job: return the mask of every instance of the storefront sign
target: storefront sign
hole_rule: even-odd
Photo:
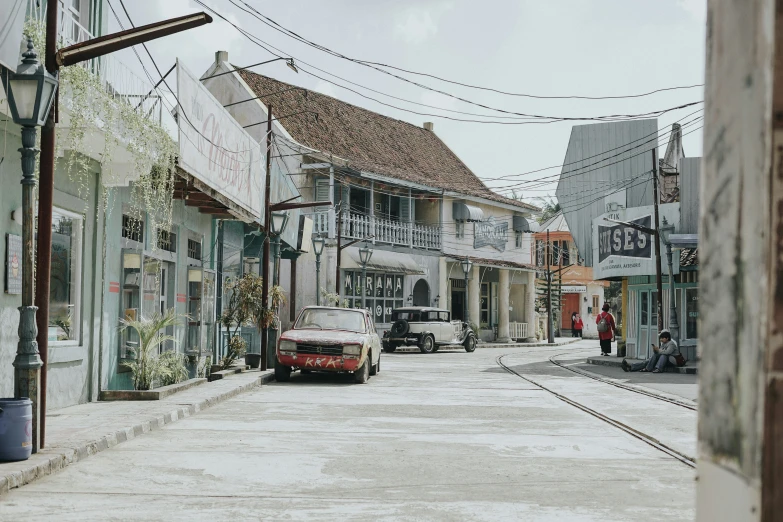
[[[566,294],[582,293],[586,293],[587,289],[585,285],[577,285],[565,286],[565,285],[561,287],[561,293]]]
[[[187,172],[227,197],[254,217],[258,222],[262,224],[264,187],[262,174],[265,161],[261,147],[222,106],[199,80],[178,61],[177,66],[177,83],[178,97],[181,104],[177,118],[179,129],[179,163]]]
[[[6,252],[7,256],[6,261],[6,267],[5,290],[8,294],[22,294],[22,240],[21,236],[13,234],[6,234]]]
[[[637,224],[649,228],[654,228],[654,207],[651,205],[622,209],[602,215],[593,220],[593,278],[598,279],[656,274],[655,257],[656,244],[652,236],[626,225],[612,222],[607,219]],[[665,217],[668,224],[674,224],[675,233],[680,225],[680,202],[659,205],[659,212],[661,225]],[[679,256],[673,256],[673,274],[679,273]],[[663,254],[662,273],[667,274],[669,269]]]
[[[478,249],[487,246],[491,246],[499,251],[504,251],[506,246],[507,238],[508,226],[507,222],[497,224],[492,216],[488,220],[474,223],[474,248]]]

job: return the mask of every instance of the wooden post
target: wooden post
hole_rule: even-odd
[[[270,242],[269,232],[271,228],[270,207],[271,177],[272,132],[272,106],[270,103],[267,107],[268,117],[266,143],[266,171],[264,203],[264,218],[265,235],[263,244],[262,259],[262,301],[265,307],[269,306],[268,300],[269,278]],[[260,370],[264,371],[268,369],[268,328],[263,328],[261,339],[261,361]]]
[[[652,153],[653,168],[652,172],[654,189],[653,193],[654,201],[654,230],[656,270],[657,300],[657,311],[658,325],[657,323],[658,336],[663,329],[663,322],[662,303],[663,299],[662,286],[662,263],[660,251],[661,244],[660,237],[659,204],[660,195],[658,185],[657,149],[653,148]]]

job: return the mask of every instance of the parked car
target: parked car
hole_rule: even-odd
[[[377,374],[380,370],[381,341],[374,327],[373,319],[366,310],[329,307],[308,306],[301,311],[292,329],[282,334],[277,346],[275,365],[275,377],[278,382],[284,382],[289,380],[291,372],[298,369],[303,373],[314,371],[337,372],[352,372],[356,383],[366,383],[370,376]]]
[[[391,329],[384,332],[382,344],[385,352],[393,352],[400,346],[418,346],[422,353],[434,353],[440,346],[462,345],[467,352],[473,352],[476,348],[476,335],[467,323],[458,320],[450,321],[450,311],[444,309],[425,307],[404,307],[392,311],[392,324]]]

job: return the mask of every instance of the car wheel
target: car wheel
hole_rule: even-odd
[[[397,347],[393,345],[388,345],[383,348],[383,350],[384,352],[389,353],[393,353],[396,351]]]
[[[372,359],[372,352],[368,352],[368,359],[371,363],[370,365],[369,376],[373,376],[377,374],[377,370],[376,365],[371,364]]]
[[[379,357],[378,361],[375,366],[375,370],[376,374],[380,373],[380,366],[381,358]]]
[[[422,340],[419,346],[421,352],[427,354],[433,353],[435,351],[435,347],[434,338],[430,335],[426,335]]]
[[[276,382],[285,382],[290,381],[291,367],[286,366],[281,363],[277,360],[275,360],[274,374]]]
[[[472,335],[468,335],[468,338],[464,341],[463,345],[467,353],[468,352],[474,352],[476,348],[476,340],[474,336]]]
[[[359,369],[354,372],[354,382],[358,384],[364,384],[368,382],[370,375],[370,361],[368,357]]]
[[[390,330],[390,337],[395,338],[400,338],[405,336],[409,331],[410,327],[408,321],[401,319],[394,322]]]
[[[312,372],[312,370],[301,369],[300,372],[300,373],[304,375],[311,374]]]

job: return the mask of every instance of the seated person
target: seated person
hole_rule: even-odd
[[[639,371],[644,372],[661,373],[667,364],[677,365],[675,356],[680,353],[677,344],[672,340],[669,330],[663,329],[659,335],[660,347],[652,345],[654,352],[650,358],[646,361],[630,364],[623,358],[622,367],[625,372],[632,372]]]

